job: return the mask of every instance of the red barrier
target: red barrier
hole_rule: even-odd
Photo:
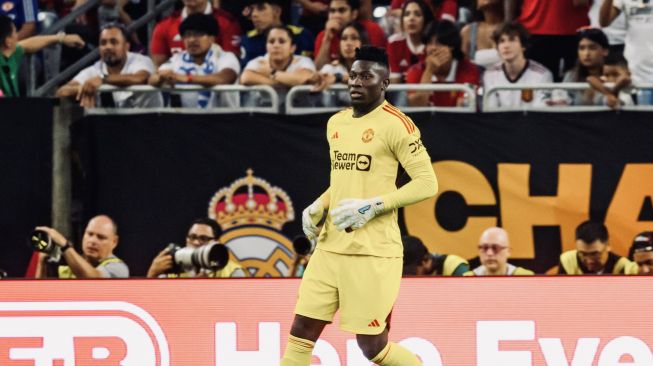
[[[270,279],[182,280],[0,281],[0,365],[16,366],[165,366],[174,365],[221,366],[278,365],[289,329],[299,281],[292,279]],[[435,278],[405,279],[393,315],[391,337],[419,355],[426,366],[505,365],[515,366],[556,365],[590,366],[653,365],[651,322],[652,318],[653,280],[641,277],[521,277],[517,278]],[[338,329],[337,323],[327,328],[315,349],[314,365],[335,366],[358,366],[369,365],[356,346],[355,337]]]

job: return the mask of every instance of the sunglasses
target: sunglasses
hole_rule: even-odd
[[[479,251],[487,253],[491,250],[495,253],[499,253],[503,251],[503,250],[507,248],[507,246],[502,246],[498,244],[479,244],[478,247]]]

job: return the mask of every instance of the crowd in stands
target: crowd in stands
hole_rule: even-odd
[[[385,3],[360,0],[252,0],[234,2],[201,0],[181,0],[172,13],[159,19],[149,40],[143,31],[127,32],[126,27],[147,11],[143,0],[105,0],[67,26],[66,31],[50,36],[36,36],[44,27],[37,17],[40,9],[60,18],[88,0],[6,0],[0,9],[0,93],[6,97],[25,96],[25,53],[34,53],[56,42],[87,52],[93,47],[99,47],[100,60],[80,72],[58,90],[56,95],[75,97],[82,106],[150,107],[167,105],[200,108],[235,106],[242,102],[257,104],[259,100],[241,100],[239,93],[196,92],[144,94],[118,91],[103,99],[97,95],[102,84],[124,87],[147,84],[170,89],[186,84],[208,88],[218,85],[271,85],[281,97],[294,85],[312,85],[315,93],[335,84],[346,84],[354,48],[368,44],[387,49],[392,84],[464,84],[472,86],[481,94],[495,87],[525,85],[523,89],[499,90],[488,95],[489,107],[505,107],[579,105],[605,105],[615,108],[624,105],[653,105],[653,89],[645,86],[653,81],[653,2],[637,0],[394,0]],[[469,105],[470,96],[462,92],[409,90],[390,95],[397,106],[429,106],[452,107]],[[587,82],[590,87],[583,90],[533,90],[533,85],[553,82]],[[317,105],[346,105],[347,93],[339,92],[329,98],[321,98]],[[372,7],[387,11],[384,15],[372,16]],[[68,65],[75,57],[65,51],[62,55]]]

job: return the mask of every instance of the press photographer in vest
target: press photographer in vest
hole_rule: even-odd
[[[111,218],[105,215],[99,215],[91,219],[85,229],[82,242],[82,254],[78,253],[71,242],[55,229],[44,226],[36,227],[30,238],[30,242],[34,249],[40,251],[39,260],[36,271],[36,278],[58,277],[62,279],[75,278],[129,278],[129,270],[126,264],[113,254],[119,240],[117,226]]]

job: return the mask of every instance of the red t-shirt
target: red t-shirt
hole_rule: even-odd
[[[480,73],[476,65],[465,59],[458,61],[457,67],[454,79],[452,83],[461,84],[471,84],[477,86],[479,85]],[[430,98],[430,105],[434,106],[451,107],[457,106],[457,100],[465,95],[463,92],[453,91],[447,92],[433,92]],[[413,84],[420,84],[421,78],[425,68],[425,62],[421,62],[410,67],[407,73],[406,79],[406,83]]]
[[[572,0],[523,0],[520,15],[518,20],[531,34],[544,35],[574,35],[579,28],[590,24],[588,16],[590,5],[579,7],[574,6]]]
[[[153,32],[151,43],[151,54],[156,55],[164,55],[168,57],[185,49],[181,36],[178,31],[179,26],[183,20],[183,16],[182,12],[177,12],[172,15],[160,21],[156,26]],[[223,50],[233,52],[237,57],[240,53],[240,44],[241,30],[238,21],[229,13],[220,9],[213,9],[213,14],[218,23],[219,29],[219,35],[216,41],[222,48]]]
[[[380,26],[374,22],[369,20],[360,20],[359,22],[366,30],[368,34],[368,38],[371,45],[384,48],[386,47],[387,40],[384,32]],[[329,52],[329,56],[331,61],[339,58],[339,35],[334,35],[331,41]],[[324,37],[324,29],[318,35],[315,42],[314,57],[317,57]]]
[[[420,53],[416,53],[417,50],[411,50],[406,37],[402,35],[390,36],[390,38],[387,47],[388,60],[392,76],[399,76],[399,73],[405,80],[405,74],[409,68],[411,66],[424,60],[425,55],[423,45]]]
[[[435,8],[432,4],[432,2],[427,2],[432,11],[433,15],[435,19],[440,20],[444,18],[455,22],[457,18],[457,8],[458,10],[457,0],[444,0],[439,8]],[[391,5],[391,9],[401,9],[406,1],[404,0],[392,0]]]

